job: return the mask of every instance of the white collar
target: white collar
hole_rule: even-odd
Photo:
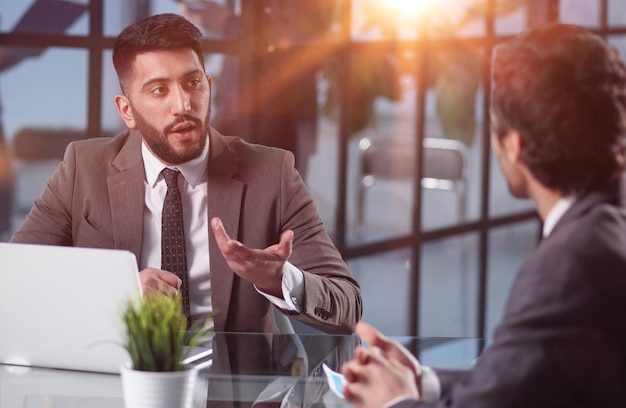
[[[141,151],[145,169],[146,179],[149,185],[154,187],[157,180],[162,170],[167,167],[174,169],[179,170],[192,188],[195,188],[201,181],[207,170],[207,166],[209,147],[209,139],[207,135],[207,141],[203,151],[199,157],[175,166],[167,166],[158,159],[147,147],[144,141],[142,141],[142,149]]]
[[[565,213],[573,204],[576,200],[576,196],[566,196],[559,199],[549,212],[545,219],[543,226],[543,237],[546,238],[552,231],[557,223],[562,217]]]

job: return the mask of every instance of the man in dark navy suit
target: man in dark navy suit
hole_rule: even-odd
[[[531,198],[543,223],[543,239],[535,251],[527,258],[514,281],[503,318],[493,337],[493,342],[470,370],[441,370],[423,366],[405,349],[363,322],[357,325],[358,335],[373,347],[358,348],[355,359],[345,364],[342,370],[348,381],[344,389],[347,399],[358,407],[498,407],[624,407],[626,403],[626,216],[619,204],[619,180],[624,164],[624,138],[626,134],[626,68],[616,51],[601,38],[580,27],[561,25],[551,25],[524,33],[497,47],[493,57],[492,120],[492,145],[513,196]]]

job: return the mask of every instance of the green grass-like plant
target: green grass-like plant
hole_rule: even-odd
[[[139,299],[130,300],[123,313],[123,321],[125,328],[125,341],[124,346],[130,354],[133,369],[143,371],[179,371],[185,368],[182,362],[199,342],[203,336],[209,333],[209,329],[211,316],[207,316],[205,321],[192,326],[191,330],[187,331],[187,321],[182,309],[180,296],[173,297],[165,295],[160,293],[148,293]]]

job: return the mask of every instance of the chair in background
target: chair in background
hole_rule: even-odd
[[[357,236],[362,239],[365,229],[365,219],[366,191],[378,180],[396,180],[409,181],[413,179],[414,167],[414,140],[404,138],[374,139],[365,137],[359,141],[360,163],[358,178],[356,220]],[[423,158],[424,162],[421,188],[451,191],[456,195],[458,210],[458,219],[460,223],[465,220],[467,203],[466,193],[469,173],[467,147],[459,141],[440,138],[423,138]]]

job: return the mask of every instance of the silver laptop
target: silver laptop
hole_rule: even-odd
[[[120,250],[0,243],[0,363],[111,373],[119,373],[120,366],[131,359],[122,344],[124,336],[122,321],[122,314],[127,300],[142,296],[135,255],[128,251]]]

